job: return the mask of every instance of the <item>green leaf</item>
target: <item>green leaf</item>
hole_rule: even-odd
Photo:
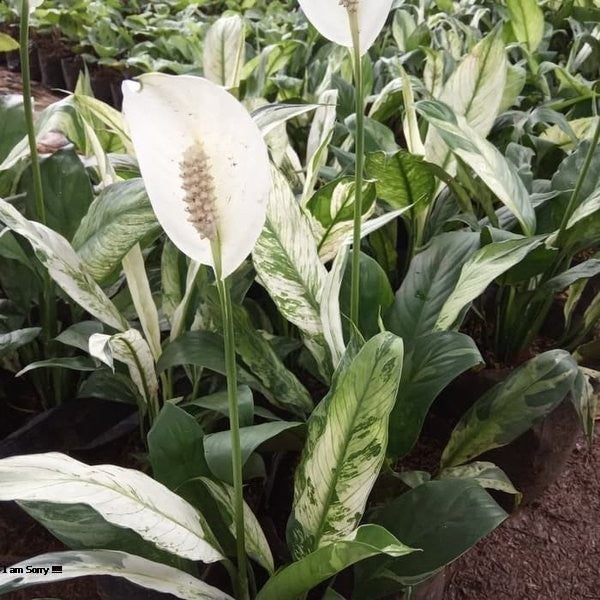
[[[50,229],[36,222],[28,221],[10,204],[0,198],[0,220],[13,231],[26,238],[31,244],[37,257],[48,270],[49,274],[64,291],[76,302],[91,314],[108,325],[118,330],[127,329],[127,323],[114,305],[97,284],[66,239]]]
[[[179,406],[191,412],[195,406],[201,408],[215,412],[227,418],[229,417],[229,411],[228,394],[226,390],[221,392],[217,392],[212,394],[194,399]],[[254,421],[254,414],[255,410],[252,391],[247,385],[238,385],[237,390],[237,399],[239,411],[239,419],[241,427],[251,426]]]
[[[296,472],[293,510],[288,527],[288,540],[294,556],[298,559],[332,542],[339,541],[351,533],[360,521],[370,492],[385,458],[388,432],[388,417],[393,407],[402,371],[403,341],[390,333],[382,333],[368,341],[351,361],[343,360],[336,375],[336,383],[309,418],[307,440]]]
[[[205,454],[207,464],[214,475],[223,481],[232,484],[233,480],[231,435],[231,431],[222,431],[205,436],[204,442]],[[278,421],[271,423],[266,423],[240,428],[240,440],[242,463],[246,463],[254,451],[266,442],[291,430],[305,427],[302,422],[292,422]]]
[[[489,142],[472,127],[468,123],[464,117],[454,114],[446,105],[431,101],[421,101],[416,105],[420,112],[436,130],[451,150],[455,154],[478,175],[489,188],[517,219],[526,235],[534,235],[536,228],[536,216],[527,190],[513,164],[504,157],[496,147]]]
[[[469,336],[454,332],[434,332],[417,337],[405,356],[401,381],[395,406],[390,417],[388,454],[395,459],[399,459],[408,454],[416,442],[430,407],[440,392],[460,374],[477,365],[482,364],[483,360],[474,342]]]
[[[193,478],[209,474],[208,466],[204,456],[203,431],[201,427],[192,416],[182,409],[171,403],[167,402],[163,407],[148,434],[147,440],[148,444],[149,458],[153,471],[153,477],[175,492],[180,485]]]
[[[109,550],[92,550],[90,551],[72,551],[43,554],[26,560],[13,566],[25,568],[27,566],[44,568],[54,564],[62,565],[62,574],[49,573],[40,582],[40,575],[33,573],[15,574],[3,577],[0,586],[0,594],[34,585],[57,582],[85,576],[106,575],[121,577],[144,588],[172,595],[185,600],[234,600],[228,595],[180,570],[127,553]]]
[[[513,372],[505,381],[500,383],[484,394],[462,418],[454,430],[442,456],[441,463],[443,468],[462,464],[491,449],[507,445],[530,428],[534,424],[545,417],[562,401],[575,381],[578,367],[570,354],[562,350],[554,350],[538,355]]]
[[[217,373],[226,374],[224,349],[222,336],[212,332],[204,331],[185,332],[165,347],[157,365],[157,372],[160,373],[167,369],[183,365],[192,365],[207,368]],[[245,384],[269,397],[269,392],[264,388],[259,380],[238,363],[237,374],[238,382]]]
[[[459,279],[462,267],[480,247],[480,234],[467,232],[451,232],[435,236],[427,248],[415,256],[411,263],[407,274],[400,288],[397,292],[394,304],[386,316],[385,322],[388,329],[403,338],[407,344],[419,336],[433,331],[442,307],[454,289]]]
[[[274,570],[274,564],[273,557],[266,538],[262,529],[252,510],[244,502],[244,521],[246,553],[259,564],[272,576]],[[235,516],[233,507],[235,506],[235,496],[233,488],[223,483],[218,483],[203,476],[201,480],[216,502],[219,510],[231,533],[235,538]]]
[[[544,16],[543,11],[536,0],[507,0],[507,5],[510,17],[509,24],[517,40],[526,46],[527,50],[532,54],[538,48],[543,38],[545,25]]]
[[[312,410],[313,403],[309,393],[292,372],[287,368],[266,339],[258,333],[253,326],[245,309],[238,305],[233,305],[233,319],[235,334],[236,352],[247,369],[260,380],[264,388],[269,390],[269,400],[278,407],[302,416]],[[219,307],[213,305],[211,315],[218,329],[223,330],[222,316]]]
[[[491,243],[479,250],[463,265],[458,282],[442,307],[435,324],[435,328],[439,330],[446,330],[454,325],[465,308],[482,293],[492,281],[523,260],[528,253],[543,243],[543,237],[533,238],[528,238]]]
[[[98,369],[98,363],[89,357],[79,356],[74,357],[54,358],[33,362],[29,364],[18,372],[15,376],[19,377],[33,370],[41,368],[54,368],[67,369],[85,372],[92,372]]]
[[[496,117],[499,113],[506,83],[508,60],[507,62],[505,46],[500,29],[496,29],[477,44],[463,60],[444,85],[438,100],[450,106],[457,115],[464,116],[467,123],[482,137],[486,137],[490,132]],[[448,147],[437,131],[430,129],[426,139],[426,159],[442,167],[452,175],[456,172],[456,164],[452,161],[451,153]]]
[[[272,577],[258,593],[257,600],[295,600],[319,584],[359,561],[381,554],[385,554],[395,557],[410,553],[415,551],[400,542],[392,535],[383,528],[376,525],[363,525],[348,535],[343,539],[329,543],[279,571]]]
[[[160,229],[151,207],[141,179],[132,179],[107,186],[91,205],[73,238],[73,245],[89,271],[98,282],[104,279],[120,266],[122,259],[132,248],[144,238],[158,234]]]
[[[596,276],[600,273],[600,260],[592,258],[580,263],[575,266],[552,278],[538,288],[537,293],[543,296],[561,291],[573,284],[583,279],[589,279]]]
[[[18,502],[19,506],[49,531],[71,550],[93,550],[99,548],[134,553],[138,556],[175,567],[189,569],[188,562],[168,552],[159,549],[151,543],[145,540],[133,530],[113,525],[105,520],[89,506],[84,504],[53,504],[42,502]]]
[[[571,216],[567,225],[567,229],[569,229],[581,221],[594,214],[600,210],[600,188],[599,188],[581,202]]]
[[[4,95],[0,96],[0,165],[15,146],[26,134],[26,127],[22,96],[20,95]]]
[[[385,125],[366,116],[364,120],[365,134],[365,150],[367,153],[381,151],[392,153],[396,152],[398,148],[393,131]],[[356,137],[356,115],[353,114],[345,119],[345,125],[353,136]]]
[[[388,279],[383,270],[375,260],[361,252],[359,265],[360,269],[359,329],[365,339],[369,339],[379,332],[379,317],[390,307],[394,300],[394,295]],[[347,264],[340,292],[340,307],[342,314],[348,316],[350,312],[351,300],[351,266]],[[347,317],[342,320],[347,339],[349,339],[351,326]]]
[[[507,515],[480,485],[472,481],[450,480],[427,482],[402,495],[376,514],[375,521],[411,546],[423,550],[394,560],[383,557],[367,561],[357,567],[355,579],[357,583],[353,596],[357,600],[376,600],[401,590],[406,585],[417,582],[426,575],[434,572],[455,560],[504,521]]]
[[[41,332],[41,328],[37,327],[32,327],[13,331],[6,333],[0,333],[0,357],[1,357],[11,354],[19,348],[31,342],[37,338]]]
[[[9,35],[0,32],[0,51],[1,53],[13,51],[19,49],[19,43]]]
[[[158,548],[189,559],[215,563],[223,557],[213,545],[210,532],[203,527],[201,515],[190,505],[165,487],[139,471],[107,465],[91,467],[60,453],[46,453],[0,459],[0,500],[9,500],[43,502],[55,504],[87,504],[111,524],[133,530]]]
[[[71,241],[80,224],[93,200],[93,192],[87,172],[83,164],[73,148],[60,150],[40,161],[40,167],[46,215],[46,225],[67,239]],[[35,205],[33,185],[32,171],[30,167],[25,173],[22,180],[22,189],[27,192],[26,203],[29,215],[35,215]]]
[[[328,380],[333,370],[320,316],[320,300],[327,273],[319,258],[316,243],[307,220],[296,201],[286,180],[278,171],[274,171],[273,189],[270,195],[265,226],[257,242],[253,252],[253,260],[260,282],[266,289],[282,315],[289,321],[298,327],[307,347],[316,360],[323,377]]]
[[[396,209],[418,204],[422,202],[427,204],[432,198],[436,189],[436,181],[430,170],[424,167],[422,158],[401,150],[391,156],[381,151],[367,155],[366,168],[368,176],[376,181],[377,196],[388,203],[391,207]]]
[[[232,88],[238,88],[245,59],[245,41],[244,20],[240,15],[235,14],[222,17],[212,24],[206,35],[203,45],[203,62],[204,76],[211,81],[225,87]]]

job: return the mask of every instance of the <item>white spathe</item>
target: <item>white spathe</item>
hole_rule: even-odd
[[[222,256],[222,277],[228,277],[250,253],[263,228],[266,216],[266,206],[271,186],[271,180],[268,151],[260,131],[244,107],[225,89],[203,78],[150,73],[123,83],[123,111],[130,130],[141,173],[153,208],[158,220],[168,236],[179,249],[194,260],[214,267],[210,240],[201,236],[190,221],[182,185],[181,164],[185,151],[199,144],[208,158],[214,184],[217,225]]]
[[[324,37],[340,45],[352,48],[353,42],[348,9],[341,5],[339,0],[299,0],[300,5],[307,18]],[[394,0],[358,0],[356,4],[359,30],[359,42],[361,55],[365,54],[373,44],[383,28]]]

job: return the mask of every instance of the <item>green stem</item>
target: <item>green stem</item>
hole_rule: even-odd
[[[221,248],[218,236],[217,240],[212,242],[212,251],[214,260],[216,283],[220,300],[224,329],[225,356],[230,425],[232,446],[232,455],[234,494],[234,512],[236,539],[237,561],[237,591],[239,600],[249,600],[249,593],[246,563],[244,511],[242,464],[239,418],[239,409],[237,399],[237,377],[235,343],[232,308],[229,284],[228,280],[222,278]]]
[[[350,315],[352,323],[358,328],[359,318],[360,280],[360,252],[361,240],[363,181],[365,140],[364,123],[364,97],[362,65],[359,38],[358,16],[356,12],[349,12],[349,18],[353,41],[353,50],[356,104],[355,178],[355,192],[353,238],[351,289],[351,308]]]
[[[41,224],[46,224],[46,218],[40,167],[37,149],[37,144],[34,123],[34,116],[31,95],[31,88],[29,54],[29,0],[22,0],[20,24],[20,54],[23,94],[23,100],[27,132],[32,165],[33,185],[35,202],[36,218]]]
[[[592,141],[585,159],[583,167],[580,173],[574,190],[571,196],[566,210],[563,216],[557,238],[557,246],[560,246],[563,240],[568,223],[577,206],[577,202],[586,179],[593,159],[595,149],[600,139],[600,120],[599,118]]]

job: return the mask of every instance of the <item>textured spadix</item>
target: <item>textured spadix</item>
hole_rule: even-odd
[[[123,109],[147,191],[158,220],[169,237],[179,249],[194,260],[214,267],[210,239],[218,240],[221,246],[223,278],[233,272],[250,253],[263,227],[271,181],[268,153],[260,131],[243,106],[224,89],[205,79],[191,76],[174,76],[153,73],[143,75],[135,81],[126,81],[123,85],[124,102]]]
[[[367,52],[373,44],[381,31],[389,14],[393,0],[331,0],[299,0],[299,4],[306,16],[320,33],[328,39],[342,46],[353,47],[353,41],[349,17],[351,11],[356,11],[359,31],[360,49],[361,55]]]

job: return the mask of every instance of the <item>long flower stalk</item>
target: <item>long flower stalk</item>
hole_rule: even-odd
[[[356,11],[349,10],[350,25],[352,34],[356,106],[355,172],[355,191],[353,237],[353,246],[351,280],[351,321],[358,329],[360,302],[360,257],[363,191],[364,159],[365,138],[364,127],[364,92],[362,62],[360,47],[360,37],[358,19]]]
[[[230,291],[229,280],[222,278],[221,253],[221,246],[218,238],[212,245],[214,259],[214,267],[224,327],[223,333],[224,337],[227,389],[232,450],[233,483],[234,491],[234,510],[237,564],[237,597],[241,600],[249,600],[248,580],[246,564],[244,511],[242,461],[239,418],[239,409],[237,397],[237,377],[235,343],[235,337],[233,323],[233,315]]]
[[[41,173],[34,122],[34,114],[32,101],[29,50],[29,28],[30,6],[29,0],[22,0],[21,6],[19,39],[20,45],[19,51],[20,55],[24,113],[30,152],[33,186],[35,213],[34,218],[42,224],[46,225],[46,215]],[[44,283],[40,303],[42,310],[42,328],[47,341],[52,340],[56,335],[56,317],[54,299],[54,287],[48,272],[44,270]],[[51,375],[55,404],[61,404],[62,396],[61,374],[55,372]]]
[[[37,146],[37,142],[35,132],[33,106],[31,96],[31,86],[29,52],[29,0],[22,0],[20,20],[20,55],[24,109],[28,140],[29,144],[33,179],[33,185],[35,204],[36,218],[41,224],[46,224],[46,218],[40,167]]]

